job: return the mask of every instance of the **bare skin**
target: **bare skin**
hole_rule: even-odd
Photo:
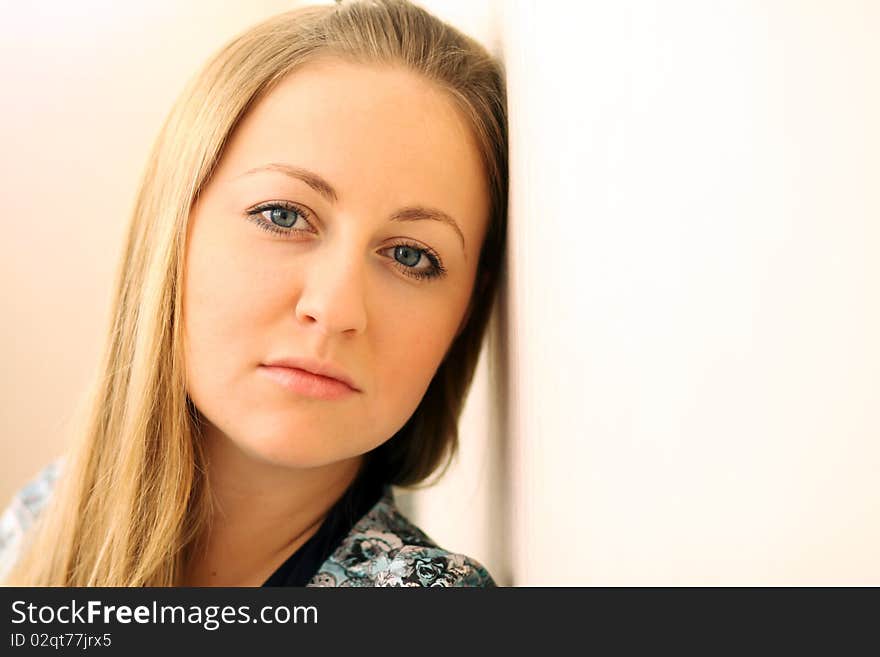
[[[212,482],[215,500],[212,532],[206,539],[204,549],[199,551],[188,565],[183,586],[259,586],[318,530],[330,507],[345,491],[355,476],[359,458],[322,468],[292,472],[288,469],[245,459],[234,453],[238,448],[217,435],[213,428],[214,437],[207,440],[210,445],[210,470],[215,478]]]

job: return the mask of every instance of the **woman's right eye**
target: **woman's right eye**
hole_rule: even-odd
[[[306,229],[294,227],[304,222],[308,225],[308,214],[302,209],[291,204],[272,203],[260,206],[248,213],[250,218],[259,227],[267,231],[278,234],[286,235],[296,232],[310,232]]]
[[[270,221],[283,227],[289,228],[294,224],[298,215],[294,212],[289,211],[281,208],[275,208],[270,210],[264,211],[269,213],[268,217]]]

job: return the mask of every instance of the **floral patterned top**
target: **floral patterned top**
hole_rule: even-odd
[[[430,586],[485,587],[495,586],[495,582],[480,563],[464,555],[451,553],[439,547],[423,532],[404,517],[396,507],[390,486],[385,488],[383,495],[371,510],[357,522],[335,551],[320,567],[307,586],[387,586],[426,587]]]
[[[495,581],[477,560],[442,549],[420,529],[409,521],[397,508],[391,486],[385,486],[379,500],[355,524],[308,582],[308,587],[430,587],[495,587]],[[60,472],[60,462],[54,462],[42,470],[37,477],[18,492],[0,518],[0,581],[4,578],[15,563],[24,535],[48,500]]]

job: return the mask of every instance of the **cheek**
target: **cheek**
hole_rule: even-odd
[[[389,414],[396,417],[401,427],[419,404],[444,356],[457,328],[459,315],[451,313],[448,305],[431,313],[426,310],[425,316],[430,319],[419,321],[401,321],[391,314],[382,323],[381,329],[374,325],[381,338],[376,344],[375,360],[376,366],[375,370],[378,398]]]
[[[218,221],[210,217],[201,217],[195,221],[186,255],[186,272],[184,285],[185,297],[185,309],[191,308],[196,312],[192,312],[193,319],[201,319],[203,311],[210,311],[216,307],[218,316],[228,306],[231,299],[243,296],[240,283],[241,275],[237,272],[243,268],[239,253],[230,247],[229,240],[224,239],[217,225]]]
[[[233,249],[229,242],[210,230],[211,226],[201,225],[199,231],[194,232],[186,256],[186,270],[184,281],[183,318],[185,359],[188,382],[194,401],[200,390],[204,396],[222,397],[246,366],[255,364],[260,352],[255,342],[262,333],[260,323],[272,301],[261,286],[261,273],[239,248]]]
[[[188,333],[194,342],[215,342],[234,348],[243,341],[253,340],[259,333],[259,324],[264,320],[268,310],[281,303],[284,292],[272,265],[249,245],[224,232],[224,225],[219,220],[211,222],[207,216],[193,233],[186,257],[187,269],[184,284],[184,323]]]

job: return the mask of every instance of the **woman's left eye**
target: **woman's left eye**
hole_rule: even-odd
[[[438,278],[446,273],[438,255],[431,250],[419,247],[414,244],[399,244],[385,250],[392,251],[391,255],[398,269],[408,276],[419,279]]]
[[[406,275],[416,279],[428,279],[444,277],[446,271],[438,255],[433,250],[418,246],[414,243],[401,243],[384,250],[393,252],[391,256],[395,263],[396,267]],[[418,266],[420,264],[428,266]]]

